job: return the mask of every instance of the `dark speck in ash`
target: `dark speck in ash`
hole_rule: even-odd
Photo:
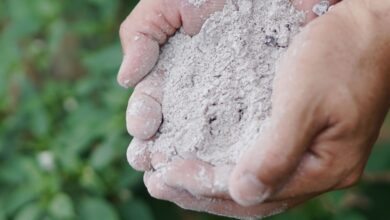
[[[209,120],[209,124],[211,124],[218,119],[217,118],[215,115],[213,118],[212,116]]]

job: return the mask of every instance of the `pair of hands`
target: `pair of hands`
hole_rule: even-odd
[[[297,0],[293,2],[298,9],[308,11],[308,24],[292,43],[283,59],[274,81],[273,108],[270,123],[255,145],[245,152],[235,167],[214,167],[204,162],[193,159],[176,159],[169,161],[160,154],[149,154],[144,141],[153,137],[162,120],[161,106],[162,92],[162,72],[149,74],[158,59],[160,46],[181,27],[190,35],[198,33],[204,21],[212,13],[223,8],[225,0],[209,0],[199,8],[191,5],[185,0],[142,0],[121,26],[120,33],[124,54],[123,62],[118,75],[118,82],[125,87],[135,87],[133,94],[129,101],[126,120],[129,133],[134,136],[127,155],[132,166],[137,170],[145,171],[144,182],[152,196],[171,201],[184,208],[241,218],[259,216],[267,216],[297,205],[315,196],[328,191],[348,187],[357,182],[360,177],[390,105],[390,66],[385,59],[390,56],[389,26],[382,25],[381,16],[372,11],[368,0],[345,0],[339,3],[327,14],[313,21],[315,15],[309,11],[318,0]],[[201,171],[207,174],[208,179],[201,182],[196,175]]]

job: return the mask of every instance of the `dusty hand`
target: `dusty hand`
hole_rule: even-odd
[[[350,186],[358,180],[363,170],[390,104],[390,65],[385,61],[390,54],[390,30],[381,20],[381,16],[367,8],[363,1],[349,1],[342,2],[326,15],[308,25],[289,48],[275,79],[272,116],[266,129],[256,145],[247,151],[233,170],[228,185],[229,191],[215,190],[216,183],[221,175],[219,169],[195,160],[175,160],[165,167],[165,173],[160,178],[167,186],[184,189],[194,195],[210,198],[233,199],[239,204],[248,208],[236,208],[237,213],[245,209],[248,213],[258,208],[259,204],[268,204],[279,201],[290,201],[294,198],[304,200],[325,192]],[[201,170],[209,176],[211,188],[206,186],[195,177]]]
[[[390,66],[386,61],[390,53],[389,27],[382,29],[383,22],[361,1],[343,1],[325,16],[309,24],[290,47],[275,80],[272,117],[264,134],[259,138],[258,143],[245,153],[232,173],[229,184],[230,195],[241,205],[250,206],[267,200],[276,200],[320,194],[329,191],[351,186],[359,180],[390,105]]]
[[[162,119],[161,106],[161,95],[160,84],[162,80],[160,73],[156,73],[152,76],[149,74],[156,63],[159,55],[159,47],[166,42],[169,37],[175,33],[178,28],[182,27],[187,34],[192,35],[197,34],[206,18],[212,13],[223,8],[225,0],[218,0],[208,1],[200,7],[196,7],[184,0],[142,0],[128,17],[122,24],[120,30],[120,34],[124,55],[121,67],[118,74],[118,83],[124,87],[135,87],[133,95],[129,101],[127,116],[127,127],[130,134],[137,138],[145,140],[152,137],[159,127]]]
[[[269,214],[273,211],[291,206],[322,192],[347,186],[357,180],[362,170],[383,118],[388,108],[388,78],[384,77],[383,54],[379,53],[384,39],[371,39],[375,36],[365,36],[361,30],[362,26],[356,26],[350,16],[346,16],[343,12],[365,13],[361,10],[351,10],[351,3],[344,3],[331,13],[318,20],[304,31],[292,46],[276,81],[273,116],[268,130],[259,140],[259,144],[251,149],[234,170],[230,183],[230,193],[222,191],[214,191],[178,173],[194,173],[204,166],[213,181],[219,170],[197,161],[175,161],[170,164],[172,174],[166,173],[164,179],[159,172],[146,174],[146,184],[150,192],[155,196],[173,201],[187,208],[197,209],[229,215],[246,216]],[[158,56],[158,43],[163,43],[172,32],[168,31],[157,32],[165,27],[153,22],[153,16],[177,18],[176,28],[182,24],[187,33],[196,34],[205,18],[212,12],[221,8],[224,1],[215,1],[199,9],[179,1],[152,1],[144,0],[128,19],[129,24],[139,24],[126,29],[126,21],[121,31],[126,56],[119,75],[119,81],[128,85],[134,85],[149,72]],[[144,171],[150,168],[151,158],[143,147],[141,139],[150,138],[158,128],[161,117],[159,83],[159,74],[144,79],[136,88],[129,105],[129,111],[128,118],[129,131],[137,138],[132,145],[129,152],[129,157],[135,157],[133,166]],[[246,205],[256,204],[270,197],[267,203],[248,208],[244,208],[232,201],[230,194],[240,204]],[[143,103],[144,111],[130,111],[133,103]],[[373,27],[369,22],[362,22],[367,30]],[[225,200],[209,200],[215,197]],[[203,196],[200,200],[192,195]],[[135,41],[126,46],[129,40]],[[134,53],[141,50],[144,54]],[[175,2],[174,6],[166,2]],[[187,189],[185,193],[180,188]],[[372,32],[378,32],[375,28]]]
[[[161,77],[159,74],[145,78],[150,72],[154,66],[158,58],[160,45],[164,44],[169,37],[175,33],[178,28],[182,27],[187,34],[193,35],[198,33],[203,23],[210,14],[223,8],[225,0],[209,0],[200,7],[196,7],[188,3],[187,0],[142,0],[128,17],[122,24],[120,30],[120,34],[124,55],[121,67],[118,74],[118,80],[119,84],[126,88],[131,87],[136,87],[133,95],[129,102],[127,118],[128,131],[135,137],[141,139],[147,139],[152,137],[158,129],[162,119],[160,102],[161,100],[161,93],[160,89]],[[293,2],[296,7],[307,12],[307,19],[310,20],[316,16],[310,9],[320,0],[294,0]],[[332,0],[333,3],[339,0]]]

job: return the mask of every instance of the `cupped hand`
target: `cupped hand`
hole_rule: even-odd
[[[119,84],[126,88],[131,87],[135,87],[133,94],[129,101],[127,113],[127,128],[130,134],[137,138],[144,140],[151,138],[160,126],[162,120],[161,105],[161,90],[160,85],[162,81],[161,73],[149,74],[158,60],[160,46],[164,44],[179,28],[183,28],[184,32],[190,35],[194,35],[200,31],[202,25],[209,15],[216,11],[221,10],[224,6],[226,0],[214,0],[206,1],[202,6],[197,7],[189,3],[185,0],[142,0],[122,24],[120,28],[120,37],[124,54],[122,63],[117,77]]]
[[[390,65],[385,61],[390,54],[390,30],[381,25],[380,18],[374,14],[360,1],[347,0],[339,4],[326,15],[312,22],[297,36],[285,55],[276,76],[274,87],[272,115],[263,133],[254,146],[244,153],[237,165],[233,167],[227,185],[221,188],[219,184],[223,180],[220,169],[196,160],[174,160],[163,167],[163,174],[159,178],[167,187],[182,189],[195,196],[205,198],[216,198],[231,202],[230,198],[240,205],[235,211],[247,213],[251,211],[262,215],[259,206],[272,203],[285,203],[287,208],[296,204],[285,202],[297,199],[298,203],[321,193],[351,186],[359,180],[371,150],[390,105]],[[204,185],[204,179],[200,180],[197,175],[200,172],[206,173],[209,178],[209,184]]]
[[[158,59],[160,46],[164,44],[170,36],[174,34],[178,28],[183,28],[184,32],[190,35],[194,35],[199,32],[205,20],[214,12],[223,9],[226,0],[208,0],[201,6],[197,7],[191,4],[186,0],[142,0],[122,24],[120,28],[120,37],[124,54],[122,63],[117,77],[120,85],[126,88],[131,87],[135,87],[133,95],[129,101],[127,119],[127,128],[130,134],[137,138],[144,140],[151,138],[158,129],[162,120],[161,105],[161,90],[160,85],[162,80],[161,73],[153,74],[156,76],[148,76]],[[292,0],[293,4],[301,10],[307,12],[307,21],[311,20],[317,16],[311,10],[313,6],[321,0]],[[339,0],[331,0],[332,4]]]
[[[152,137],[161,122],[161,73],[151,74],[136,86],[133,97],[129,100],[128,118],[129,132],[136,137],[129,148],[128,156],[137,170],[149,170],[153,167],[162,167],[155,172],[148,171],[144,182],[153,196],[175,202],[182,207],[239,217],[266,215],[296,205],[318,194],[334,189],[346,187],[356,182],[362,171],[389,105],[389,83],[384,60],[383,39],[371,39],[379,36],[363,35],[373,27],[370,21],[362,22],[362,26],[356,26],[355,16],[345,16],[346,12],[365,13],[364,10],[351,10],[351,0],[340,4],[328,14],[308,25],[291,46],[277,74],[275,85],[273,111],[268,127],[256,145],[251,148],[234,168],[222,169],[194,160],[175,160],[160,166],[156,155],[149,155],[142,140]],[[150,33],[135,31],[136,24],[130,32],[125,31],[126,21],[121,29],[122,42],[124,46],[125,56],[118,78],[122,85],[133,86],[151,70],[158,57],[158,45],[164,42],[169,35],[175,33],[166,31],[166,36],[160,39]],[[136,23],[145,29],[151,20],[141,20],[148,17],[148,13],[155,15],[156,9],[164,18],[174,11],[179,18],[173,29],[177,28],[182,24],[189,34],[196,34],[207,15],[221,8],[223,4],[211,4],[200,9],[179,1],[174,6],[164,9],[163,5],[150,2],[166,2],[144,0],[128,19],[129,24]],[[204,170],[210,178],[210,184],[205,184],[194,178],[199,170]],[[185,8],[191,17],[179,16]],[[186,27],[194,20],[194,28]],[[233,169],[230,179],[225,176]],[[142,54],[134,53],[143,47]],[[153,23],[153,27],[163,27]]]

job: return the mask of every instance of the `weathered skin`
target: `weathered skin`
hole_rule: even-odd
[[[145,132],[145,120],[161,120],[161,110],[160,106],[161,94],[158,83],[150,83],[148,77],[142,80],[154,66],[158,56],[159,48],[181,25],[187,33],[193,35],[199,31],[202,24],[209,14],[223,7],[224,0],[211,1],[199,8],[189,5],[183,0],[142,0],[123,24],[120,31],[124,54],[124,61],[118,75],[118,82],[125,87],[136,86],[134,95],[129,102],[131,106],[132,100],[149,99],[144,103],[154,110],[129,115],[127,119],[129,132],[135,136],[136,141],[131,144],[132,149],[137,149],[138,155],[133,155],[131,149],[128,153],[132,166],[139,170],[147,171],[145,175],[145,184],[152,196],[171,201],[185,208],[238,217],[266,216],[299,204],[319,194],[332,190],[349,187],[358,181],[368,158],[390,104],[390,65],[387,61],[390,56],[390,2],[386,0],[345,0],[333,7],[332,11],[308,24],[297,37],[290,47],[275,80],[272,118],[269,126],[256,145],[250,148],[235,167],[223,169],[195,160],[175,160],[167,162],[162,155],[151,155],[143,148],[142,139],[149,139],[158,128],[159,124]],[[296,8],[310,11],[316,0],[296,0]],[[193,178],[201,169],[208,178],[209,184],[200,183],[198,179]],[[316,17],[313,13],[309,13],[308,22]],[[151,172],[151,167],[156,167],[157,171]]]

